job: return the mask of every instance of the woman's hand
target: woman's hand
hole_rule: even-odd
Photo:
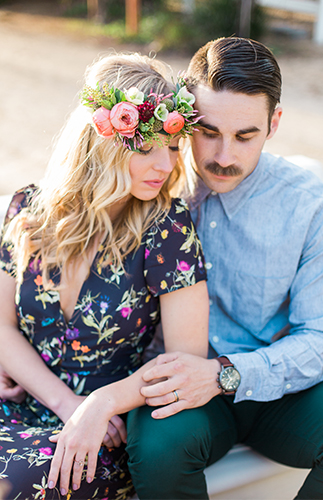
[[[88,396],[76,410],[66,423],[61,433],[50,438],[50,442],[57,442],[57,445],[52,462],[48,478],[48,486],[50,489],[54,488],[60,474],[60,490],[62,495],[66,494],[69,488],[71,476],[72,474],[72,484],[73,490],[77,490],[80,484],[85,461],[87,456],[87,473],[86,477],[88,483],[92,482],[96,468],[99,449],[105,438],[108,431],[108,423],[115,415],[109,415],[105,408],[104,400],[99,389]],[[112,422],[116,422],[115,418]]]
[[[11,378],[7,373],[7,372],[0,367],[0,398],[12,401],[19,404],[23,402],[27,395],[26,391]]]

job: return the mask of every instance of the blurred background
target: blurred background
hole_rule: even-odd
[[[186,68],[190,58],[197,48],[209,40],[222,36],[236,35],[249,37],[262,41],[273,50],[281,67],[283,76],[283,116],[278,134],[266,144],[267,151],[285,156],[305,156],[323,163],[323,0],[41,0],[10,1],[0,0],[0,194],[10,194],[16,189],[32,182],[37,183],[44,173],[52,148],[53,138],[59,131],[69,113],[76,105],[78,92],[82,86],[84,69],[97,57],[113,50],[138,51],[144,54],[155,54],[172,67],[174,76]]]

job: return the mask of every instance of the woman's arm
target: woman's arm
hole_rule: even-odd
[[[12,401],[19,404],[25,400],[26,396],[26,391],[13,380],[0,365],[0,398],[3,399]]]
[[[20,386],[33,396],[41,403],[54,412],[62,421],[66,422],[80,403],[84,398],[75,395],[72,390],[51,371],[46,365],[38,353],[21,333],[18,329],[14,301],[16,285],[15,279],[0,269],[0,342],[1,346],[0,355],[0,363],[5,372]]]
[[[54,488],[60,472],[60,488],[63,495],[68,491],[72,470],[73,474],[72,483],[74,489],[79,489],[83,468],[78,465],[79,461],[84,461],[88,456],[87,473],[87,481],[91,482],[94,476],[99,449],[103,441],[107,428],[107,422],[115,415],[125,413],[145,403],[145,399],[141,394],[141,388],[146,385],[142,377],[146,370],[155,365],[157,359],[153,359],[129,377],[96,390],[79,406],[64,427],[63,431],[50,440],[58,442],[48,478],[49,488]],[[194,285],[160,296],[161,315],[166,351],[177,350],[206,357],[208,348],[208,294],[205,280]],[[171,391],[163,404],[174,403],[174,395]]]

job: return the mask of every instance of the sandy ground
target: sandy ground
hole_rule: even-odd
[[[18,188],[31,182],[37,182],[43,175],[52,147],[52,140],[62,126],[68,114],[77,102],[77,93],[82,86],[85,67],[93,61],[97,56],[120,47],[113,47],[110,40],[100,40],[68,33],[63,29],[64,21],[43,16],[10,12],[2,8],[0,14],[0,194],[9,194]],[[305,155],[323,162],[323,47],[315,47],[309,39],[300,39],[288,42],[288,46],[278,57],[283,75],[283,96],[282,103],[284,112],[279,131],[274,138],[267,142],[266,149],[276,154],[287,155]],[[159,56],[172,66],[176,75],[178,70],[186,68],[189,58],[170,54]],[[145,47],[141,52],[145,53],[150,49]]]

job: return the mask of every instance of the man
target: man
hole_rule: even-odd
[[[272,53],[261,43],[239,38],[224,38],[206,44],[193,57],[188,70],[190,89],[196,96],[196,107],[203,116],[198,131],[194,132],[188,174],[192,194],[189,198],[190,207],[205,252],[210,300],[210,355],[208,360],[179,353],[160,355],[157,366],[146,372],[144,378],[149,383],[166,376],[165,380],[142,389],[148,405],[130,413],[128,421],[128,446],[130,470],[140,499],[207,499],[204,468],[218,460],[236,443],[244,443],[271,459],[292,466],[312,469],[296,498],[301,499],[323,499],[323,185],[313,174],[262,151],[265,141],[275,135],[282,113],[280,106],[281,77],[278,65]]]

